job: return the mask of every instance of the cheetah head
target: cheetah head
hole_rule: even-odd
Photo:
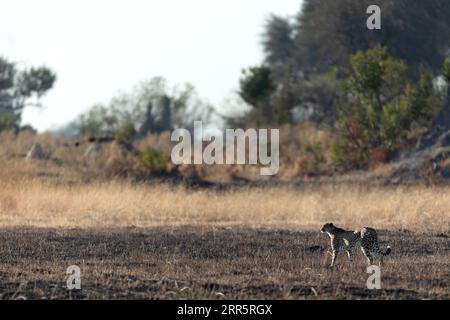
[[[335,227],[333,224],[334,223],[328,223],[324,224],[320,230],[323,233],[331,232]]]

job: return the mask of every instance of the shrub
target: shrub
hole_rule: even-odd
[[[168,166],[170,161],[170,157],[169,157],[164,153],[152,147],[148,146],[141,154],[139,158],[142,164],[148,169],[149,169],[152,174],[161,174],[166,172]]]
[[[0,133],[1,131],[10,130],[17,131],[18,127],[17,123],[20,121],[20,115],[12,114],[0,114]]]
[[[116,140],[121,142],[130,143],[132,142],[132,140],[136,134],[136,130],[134,126],[131,122],[125,122],[120,128],[116,130],[115,135]]]
[[[304,145],[303,146],[303,152],[306,157],[307,161],[308,169],[311,172],[317,172],[319,171],[321,166],[326,163],[326,160],[323,154],[322,147],[321,143],[308,143]]]
[[[414,124],[427,125],[436,115],[442,105],[437,93],[433,87],[431,74],[424,72],[417,84],[409,83],[407,76],[407,65],[402,61],[394,59],[388,55],[386,48],[378,46],[366,51],[360,51],[351,57],[351,69],[343,90],[343,96],[348,97],[339,108],[339,118],[337,124],[339,138],[333,145],[333,157],[335,166],[342,169],[353,169],[388,161],[391,153],[404,145],[408,132]]]
[[[368,158],[365,152],[356,152],[356,148],[360,147],[355,144],[349,143],[347,137],[339,137],[334,140],[331,146],[331,159],[335,167],[339,171],[345,171],[355,169],[359,167],[361,163],[365,163]]]

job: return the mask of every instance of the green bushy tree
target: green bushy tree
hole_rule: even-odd
[[[271,122],[273,118],[273,112],[270,100],[271,96],[275,89],[270,68],[263,66],[259,66],[255,67],[250,67],[242,72],[243,75],[240,80],[240,86],[239,95],[246,103],[252,107],[251,112],[247,115],[249,122],[257,123],[257,125]]]
[[[350,169],[364,166],[376,157],[384,161],[388,159],[391,152],[401,147],[413,123],[425,124],[432,120],[439,110],[440,104],[433,87],[431,75],[423,71],[420,80],[416,83],[411,83],[408,79],[408,69],[405,62],[391,57],[385,47],[377,46],[372,49],[358,52],[351,56],[351,68],[343,90],[344,98],[339,109],[339,118],[337,125],[339,132],[339,137],[333,145],[333,160],[338,167]]]
[[[243,71],[243,75],[240,80],[240,89],[239,94],[243,101],[247,103],[250,107],[250,111],[247,112],[241,120],[246,126],[251,125],[280,125],[293,122],[293,108],[297,105],[299,100],[296,91],[297,88],[290,82],[290,77],[286,77],[283,81],[283,85],[277,86],[275,84],[272,71],[269,67],[262,65],[263,66],[251,67]]]
[[[271,15],[267,21],[262,39],[265,57],[264,62],[270,69],[277,87],[284,87],[286,78],[293,78],[294,84],[289,83],[289,88],[282,90],[291,92],[297,97],[296,112],[307,113],[310,120],[331,124],[337,118],[337,109],[333,101],[338,94],[335,85],[335,79],[325,76],[333,69],[347,69],[351,66],[350,56],[360,50],[367,50],[377,45],[385,46],[392,57],[405,61],[408,66],[408,78],[416,82],[424,68],[436,74],[441,71],[441,66],[448,50],[448,40],[450,36],[450,7],[447,0],[424,1],[420,0],[379,0],[375,2],[371,0],[303,0],[301,10],[291,13],[297,15],[295,20]],[[382,30],[368,31],[366,25],[368,5],[379,5],[382,13]],[[282,101],[283,109],[289,109],[293,106]],[[341,79],[346,75],[338,71],[336,79]]]

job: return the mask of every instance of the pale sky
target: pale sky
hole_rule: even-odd
[[[41,110],[33,109],[26,110],[23,117],[24,123],[29,123],[41,131],[62,125],[75,119],[77,115],[99,102],[107,102],[118,90],[127,91],[140,81],[163,75],[171,84],[189,82],[194,85],[201,96],[218,107],[223,106],[225,98],[236,89],[242,68],[262,62],[261,36],[266,18],[272,13],[284,16],[292,16],[300,10],[301,0],[83,0],[15,0],[1,1],[0,26],[0,54],[22,66],[45,65],[56,71],[58,78],[56,85],[43,100],[45,108]]]

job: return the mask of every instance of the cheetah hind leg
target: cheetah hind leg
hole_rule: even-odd
[[[361,247],[363,254],[366,256],[368,264],[370,267],[373,263],[373,259],[371,254],[370,251],[362,247]]]

